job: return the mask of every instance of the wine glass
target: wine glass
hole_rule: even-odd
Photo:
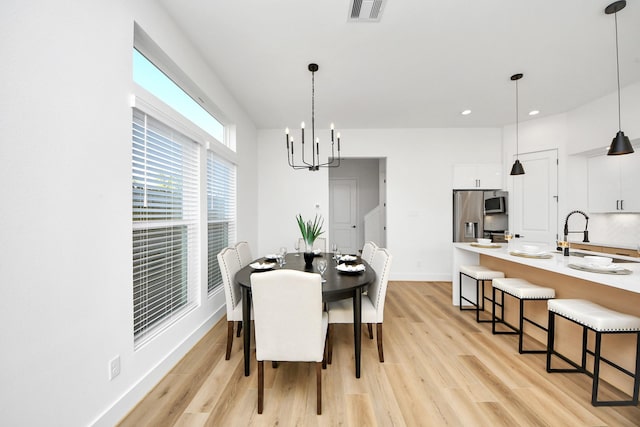
[[[285,263],[284,259],[284,255],[282,253],[278,253],[276,256],[276,259],[278,264],[281,269]]]
[[[300,244],[300,240],[298,239],[296,239],[294,243],[294,248],[296,251],[296,252],[295,256],[299,256]]]
[[[333,259],[336,259],[336,253],[338,249],[338,247],[336,243],[333,243],[331,246],[331,251],[332,251],[334,255],[333,254]]]
[[[324,259],[319,259],[316,265],[319,273],[320,273],[322,278],[322,282],[326,282],[326,278],[325,280],[323,276],[327,268],[327,261]]]
[[[336,248],[335,253],[335,257],[334,257],[337,263],[339,263],[341,258],[341,252],[339,248]]]
[[[281,255],[282,259],[282,263],[283,265],[286,264],[286,259],[285,259],[287,252],[287,248],[283,246],[284,247],[280,247],[279,254]]]
[[[512,232],[508,230],[505,230],[504,233],[504,237],[507,243],[507,248],[509,248],[509,245],[510,241],[513,237]]]

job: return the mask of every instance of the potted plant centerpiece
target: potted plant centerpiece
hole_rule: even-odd
[[[324,221],[321,216],[316,215],[313,221],[309,220],[305,222],[299,213],[296,217],[302,236],[305,246],[304,252],[305,266],[309,268],[312,267],[312,263],[314,255],[313,252],[313,245],[317,237],[324,232],[322,228]]]

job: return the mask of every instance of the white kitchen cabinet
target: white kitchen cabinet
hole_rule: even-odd
[[[588,199],[589,213],[635,213],[640,212],[640,191],[637,186],[640,181],[640,156],[635,154],[615,156],[596,156],[588,159]]]
[[[503,187],[502,182],[502,165],[499,163],[487,163],[483,164],[458,164],[454,165],[453,178],[453,189],[500,189]]]

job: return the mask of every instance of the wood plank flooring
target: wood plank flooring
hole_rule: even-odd
[[[335,325],[333,362],[323,373],[323,415],[316,415],[315,371],[312,363],[280,363],[277,370],[265,363],[265,391],[264,414],[257,415],[257,365],[253,359],[250,377],[243,377],[242,338],[234,338],[232,357],[225,362],[226,319],[222,319],[121,422],[123,426],[320,426],[640,426],[640,407],[593,407],[590,403],[591,379],[581,374],[548,374],[545,370],[545,354],[517,354],[517,337],[512,335],[491,335],[491,324],[475,324],[473,312],[461,312],[451,304],[451,282],[389,282],[384,319],[384,341],[385,363],[378,363],[375,339],[370,341],[363,326],[362,377],[356,380],[354,373],[352,325]],[[620,395],[617,390],[602,383],[601,391],[605,395]]]

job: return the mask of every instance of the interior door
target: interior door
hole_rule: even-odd
[[[331,244],[335,243],[343,253],[357,253],[359,246],[357,239],[357,222],[358,218],[357,205],[357,180],[351,179],[336,178],[330,180],[330,216]]]
[[[510,196],[511,202],[510,214],[512,233],[521,235],[523,240],[530,242],[534,242],[546,244],[555,248],[558,230],[558,178],[557,149],[532,153],[520,154],[519,157],[526,174],[512,177],[513,181],[513,190]]]

